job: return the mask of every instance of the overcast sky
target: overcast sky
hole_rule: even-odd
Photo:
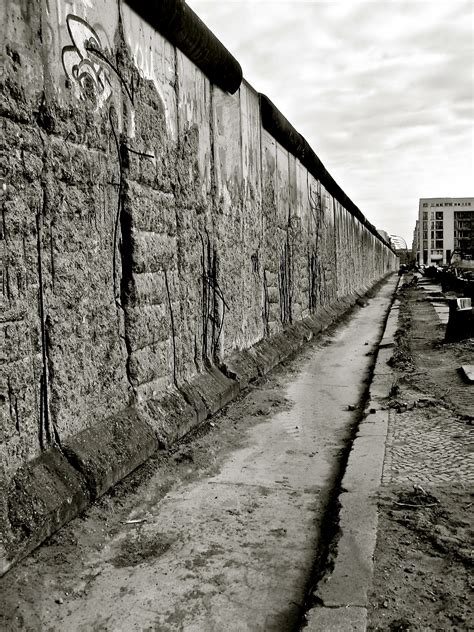
[[[311,145],[336,181],[373,224],[389,233],[403,236],[410,245],[420,197],[453,196],[474,196],[474,3],[470,0],[417,1],[381,0],[372,2],[349,0],[322,1],[318,0],[186,0],[193,9],[240,62],[246,79],[259,91],[267,95]]]

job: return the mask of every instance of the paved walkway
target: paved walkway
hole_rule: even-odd
[[[408,403],[408,409],[399,411],[390,410],[385,462],[383,478],[383,483],[441,484],[450,482],[469,485],[474,483],[474,428],[466,425],[462,417],[466,414],[474,414],[474,386],[464,383],[458,371],[463,356],[468,357],[469,351],[462,352],[462,342],[454,351],[449,345],[440,346],[444,330],[436,327],[436,315],[444,326],[447,322],[448,308],[440,286],[421,276],[418,283],[435,312],[430,312],[430,306],[412,304],[412,346],[418,368],[413,376],[408,375],[402,398]],[[410,386],[418,386],[420,390],[413,390]]]
[[[341,485],[343,492],[339,497],[340,507],[338,518],[339,536],[334,539],[332,564],[316,589],[317,605],[308,614],[308,631],[364,632],[368,622],[373,625],[375,595],[371,589],[372,580],[376,581],[378,594],[403,595],[398,606],[402,611],[408,595],[403,594],[407,581],[395,578],[392,566],[390,579],[380,572],[373,578],[373,561],[375,550],[391,563],[399,564],[403,557],[404,541],[390,540],[398,530],[387,528],[386,516],[379,522],[380,506],[384,499],[403,490],[411,494],[420,486],[430,490],[434,487],[468,489],[474,480],[474,466],[472,449],[474,445],[474,429],[466,423],[465,415],[468,405],[472,415],[474,408],[474,387],[465,384],[457,371],[460,362],[469,352],[469,343],[457,345],[442,345],[445,327],[443,323],[444,311],[435,303],[445,304],[439,287],[421,279],[415,288],[405,287],[393,304],[379,348],[366,413],[359,426]],[[378,629],[408,629],[400,618],[397,624],[397,602],[386,612],[383,599]],[[463,539],[461,526],[455,542]],[[456,616],[463,617],[462,609],[456,608]],[[401,326],[403,334],[401,342],[397,331]],[[441,525],[435,533],[445,534]],[[424,615],[419,613],[414,620],[422,620]],[[415,630],[434,629],[421,626]]]
[[[418,278],[418,284],[427,294],[428,299],[430,300],[440,321],[443,325],[447,324],[449,317],[449,307],[442,293],[441,285],[433,282],[429,279],[426,278],[421,275],[416,275]]]
[[[391,410],[389,414],[389,427],[383,476],[383,483],[434,485],[452,483],[469,486],[474,484],[474,428],[468,427],[447,409],[432,412],[427,408],[399,413]],[[470,454],[465,453],[470,450]]]
[[[472,501],[471,491],[474,480],[474,386],[463,380],[458,369],[472,357],[474,341],[443,344],[447,310],[440,287],[422,278],[416,286],[400,291],[399,322],[404,335],[401,344],[394,347],[394,364],[388,355],[382,359],[383,367],[379,367],[388,379],[385,401],[388,423],[382,481],[379,491],[377,542],[373,583],[368,602],[368,630],[467,630],[473,612],[466,597],[472,580],[472,531],[469,518]]]

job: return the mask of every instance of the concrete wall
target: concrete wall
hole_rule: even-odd
[[[130,405],[138,406],[164,443],[185,432],[188,426],[178,419],[171,426],[157,401],[182,394],[192,380],[234,353],[282,330],[287,325],[316,313],[317,309],[376,281],[395,266],[393,253],[323,188],[309,171],[261,126],[259,95],[244,81],[233,96],[211,83],[199,68],[125,4],[104,0],[86,3],[61,0],[30,3],[14,0],[3,3],[7,42],[1,94],[2,153],[1,326],[2,341],[0,447],[1,481],[7,489],[18,468],[52,446],[60,446],[75,434],[113,416]]]

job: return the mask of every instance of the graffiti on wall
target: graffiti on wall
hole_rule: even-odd
[[[62,62],[65,74],[72,86],[76,87],[82,95],[96,98],[98,108],[106,103],[112,94],[112,88],[107,71],[99,60],[99,54],[104,50],[100,38],[95,29],[90,26],[86,21],[75,15],[70,14],[65,18],[71,44],[63,47],[62,52]]]

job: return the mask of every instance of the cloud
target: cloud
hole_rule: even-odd
[[[474,5],[469,1],[454,0],[450,2],[385,0],[371,2],[363,0],[296,1],[252,0],[187,0],[189,4],[237,58],[243,67],[244,75],[258,91],[266,93],[291,122],[308,140],[339,184],[375,225],[411,240],[419,197],[442,195],[460,196],[473,195],[474,51]]]

